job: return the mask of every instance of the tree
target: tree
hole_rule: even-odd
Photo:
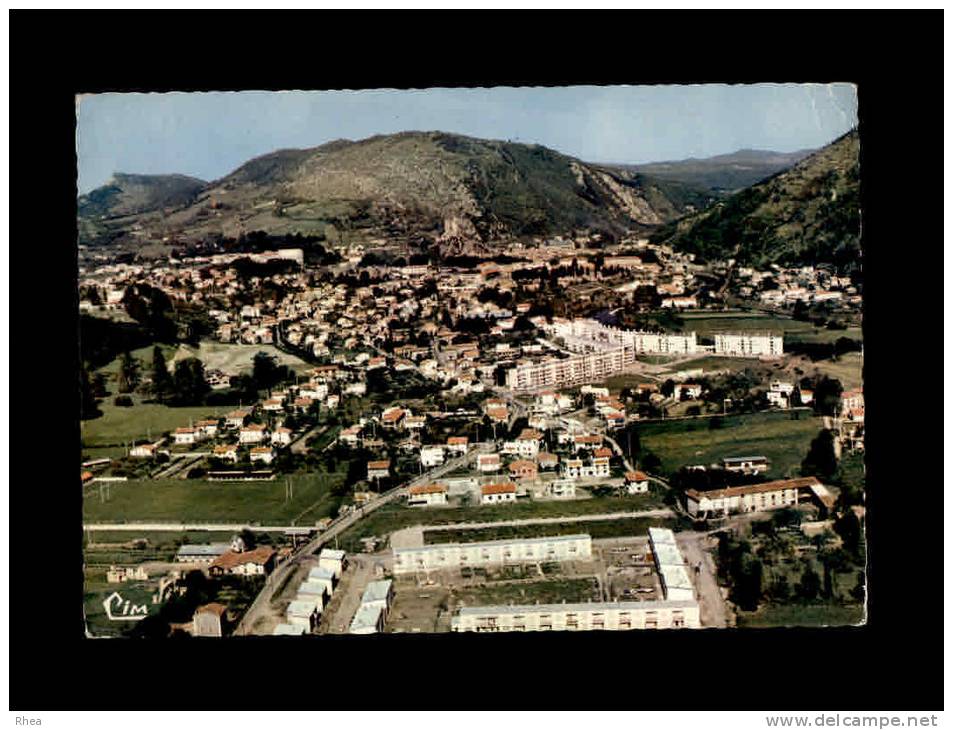
[[[253,531],[246,527],[241,530],[238,535],[244,545],[246,550],[251,550],[255,548],[257,541],[256,535]]]
[[[189,405],[196,405],[201,403],[205,395],[209,392],[210,388],[205,378],[203,362],[197,358],[187,358],[177,362],[175,366],[174,385],[175,400],[180,404]]]
[[[833,432],[828,429],[824,429],[812,441],[808,453],[802,462],[801,469],[802,476],[814,476],[829,480],[837,470],[837,459],[835,453]]]
[[[853,599],[859,602],[863,602],[865,600],[866,592],[866,578],[865,573],[862,569],[857,572],[857,578],[855,586],[851,590],[851,595]]]
[[[839,380],[824,376],[816,385],[814,395],[814,402],[815,410],[819,415],[832,416],[836,415],[840,407],[841,395],[843,391],[843,387]]]
[[[155,346],[153,350],[152,363],[152,390],[158,400],[162,400],[164,396],[168,395],[172,389],[172,379],[170,375],[163,351],[159,346]]]
[[[762,595],[763,564],[760,559],[749,553],[741,555],[733,574],[732,599],[742,610],[751,611],[756,610]]]
[[[650,452],[645,452],[642,457],[641,461],[641,465],[644,470],[650,472],[658,471],[661,466],[661,461],[658,456]]]
[[[671,397],[674,392],[675,384],[672,379],[667,379],[660,388],[660,392],[663,396],[667,397]]]
[[[266,389],[271,387],[277,382],[278,376],[278,369],[276,358],[264,352],[257,352],[253,359],[253,365],[252,376],[259,389]]]
[[[812,566],[806,565],[798,586],[798,594],[801,599],[805,601],[812,601],[816,599],[821,589],[821,582],[819,576]]]
[[[773,600],[781,603],[785,603],[790,599],[791,589],[789,582],[786,575],[780,574],[773,582],[769,590],[770,596]]]
[[[848,553],[854,556],[859,555],[862,537],[862,528],[859,517],[853,509],[846,509],[835,521],[833,527],[836,533],[841,537],[844,548]]]
[[[87,368],[85,366],[80,369],[80,414],[81,420],[87,420],[101,415],[97,405],[97,401],[95,397]]]
[[[171,317],[173,310],[172,303],[168,296],[161,290],[144,283],[137,283],[126,288],[122,302],[126,311],[132,319],[149,328],[159,341],[169,342],[174,341],[177,329],[176,324]]]
[[[139,361],[126,351],[121,358],[118,376],[118,389],[120,393],[129,393],[135,390],[139,383],[140,379],[140,368]]]

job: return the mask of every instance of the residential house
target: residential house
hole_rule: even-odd
[[[251,462],[259,462],[267,464],[271,464],[275,458],[276,454],[273,448],[269,446],[260,446],[250,448],[250,458]]]
[[[382,414],[380,420],[381,424],[384,428],[391,429],[400,428],[406,415],[410,415],[404,409],[395,406],[385,409]]]
[[[481,504],[491,504],[501,502],[511,502],[516,500],[517,486],[512,483],[497,483],[484,485],[481,489]]]
[[[500,468],[501,464],[500,455],[495,453],[491,454],[479,454],[477,457],[477,468],[480,472],[487,473],[497,472]]]
[[[363,427],[357,423],[341,431],[338,436],[339,441],[349,446],[353,447],[358,444],[360,435]]]
[[[390,460],[376,460],[367,462],[367,480],[382,479],[390,477]]]
[[[525,480],[535,480],[537,477],[537,466],[535,462],[526,459],[522,459],[511,462],[508,466],[510,477],[514,479]]]
[[[516,440],[517,452],[525,458],[535,458],[539,451],[543,437],[542,433],[534,429],[527,428],[520,433]]]
[[[673,395],[676,400],[681,400],[684,398],[696,399],[700,397],[702,393],[702,385],[695,383],[680,383],[675,385]]]
[[[192,626],[192,635],[199,637],[223,637],[223,625],[227,607],[220,603],[213,602],[199,607],[194,612]]]
[[[267,574],[274,568],[276,553],[275,549],[269,546],[261,546],[254,549],[241,552],[230,550],[223,553],[209,565],[209,575],[221,575],[225,574],[246,576]]]
[[[226,461],[237,462],[238,456],[236,444],[227,444],[225,445],[216,445],[213,449],[213,454],[214,458]]]
[[[556,479],[549,484],[547,490],[550,496],[554,498],[565,499],[571,499],[575,498],[575,481],[571,479]]]
[[[553,469],[557,467],[559,461],[558,456],[548,452],[541,451],[537,454],[536,459],[540,469]]]
[[[637,470],[625,473],[625,489],[628,494],[632,494],[647,493],[649,488],[649,479],[648,475],[641,471]]]
[[[129,456],[135,458],[156,458],[159,442],[136,445],[132,447],[129,452]]]
[[[420,448],[420,461],[422,466],[429,469],[444,463],[444,450],[442,445],[427,445]]]
[[[247,420],[251,415],[253,409],[247,408],[243,408],[232,411],[225,416],[225,427],[232,429],[239,429],[243,427]]]
[[[254,423],[242,427],[239,434],[239,443],[244,444],[256,444],[265,440],[267,435],[267,427],[262,424]]]
[[[219,423],[217,419],[207,419],[198,421],[195,425],[196,431],[201,431],[205,438],[214,438],[218,433],[218,429]]]
[[[468,448],[468,437],[448,437],[447,442],[447,450],[460,455],[466,455]]]
[[[416,486],[408,488],[408,504],[413,506],[420,505],[446,505],[448,501],[448,489],[447,485],[434,483],[434,484]]]
[[[279,426],[271,433],[271,444],[279,446],[286,446],[290,444],[292,440],[293,432],[292,430],[283,426]]]
[[[765,472],[769,469],[769,463],[766,457],[762,456],[742,456],[740,457],[729,457],[721,459],[721,467],[728,471],[737,472],[747,474],[757,474]]]
[[[197,439],[195,429],[191,427],[181,427],[174,430],[174,443],[177,445],[190,445],[195,443],[200,439]]]

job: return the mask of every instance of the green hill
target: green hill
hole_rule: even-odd
[[[746,149],[723,155],[700,159],[692,158],[676,161],[648,163],[637,165],[619,165],[620,168],[647,175],[656,179],[679,183],[720,196],[727,195],[752,185],[789,168],[812,153],[812,150],[803,150],[787,153]]]
[[[448,245],[482,244],[508,238],[566,232],[570,228],[647,231],[710,203],[710,196],[686,185],[585,163],[541,146],[479,139],[439,132],[406,132],[353,142],[341,140],[307,150],[282,150],[253,159],[224,178],[208,184],[183,205],[173,210],[141,210],[137,215],[103,226],[102,240],[155,241],[167,240],[190,241],[260,230],[273,235],[296,234],[326,236],[332,241],[346,232],[351,239],[404,235]],[[97,209],[87,203],[80,208],[81,220]],[[109,191],[99,191],[86,197],[110,200]],[[138,234],[134,240],[128,235],[134,226]]]
[[[860,241],[859,137],[856,129],[804,159],[792,168],[731,196],[700,213],[688,216],[663,226],[653,234],[652,241],[669,243],[679,250],[696,253],[700,260],[734,259],[759,266],[769,264],[830,263],[846,271],[860,264]]]

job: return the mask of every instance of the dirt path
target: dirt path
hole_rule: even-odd
[[[704,547],[708,535],[693,533],[679,533],[676,538],[687,564],[687,569],[695,585],[700,611],[702,627],[724,628],[732,625],[731,614],[722,596],[715,574],[715,565],[712,556]]]

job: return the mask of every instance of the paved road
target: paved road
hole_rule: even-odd
[[[607,433],[603,434],[604,440],[608,442],[614,451],[621,459],[627,471],[632,472],[635,470],[631,463],[625,455],[619,444],[611,437]]]
[[[301,563],[352,526],[366,515],[403,496],[409,487],[430,483],[436,479],[474,459],[486,446],[482,445],[467,454],[450,460],[439,466],[404,484],[386,492],[361,507],[333,520],[325,531],[299,549],[295,555],[277,567],[268,577],[265,585],[243,617],[235,631],[236,635],[249,635],[257,620],[267,612],[278,587],[285,585],[290,572],[296,570]]]
[[[302,434],[288,445],[291,453],[298,454],[306,452],[308,448],[307,446],[307,442],[311,437],[319,432],[322,433],[328,429],[328,425],[318,424]]]

